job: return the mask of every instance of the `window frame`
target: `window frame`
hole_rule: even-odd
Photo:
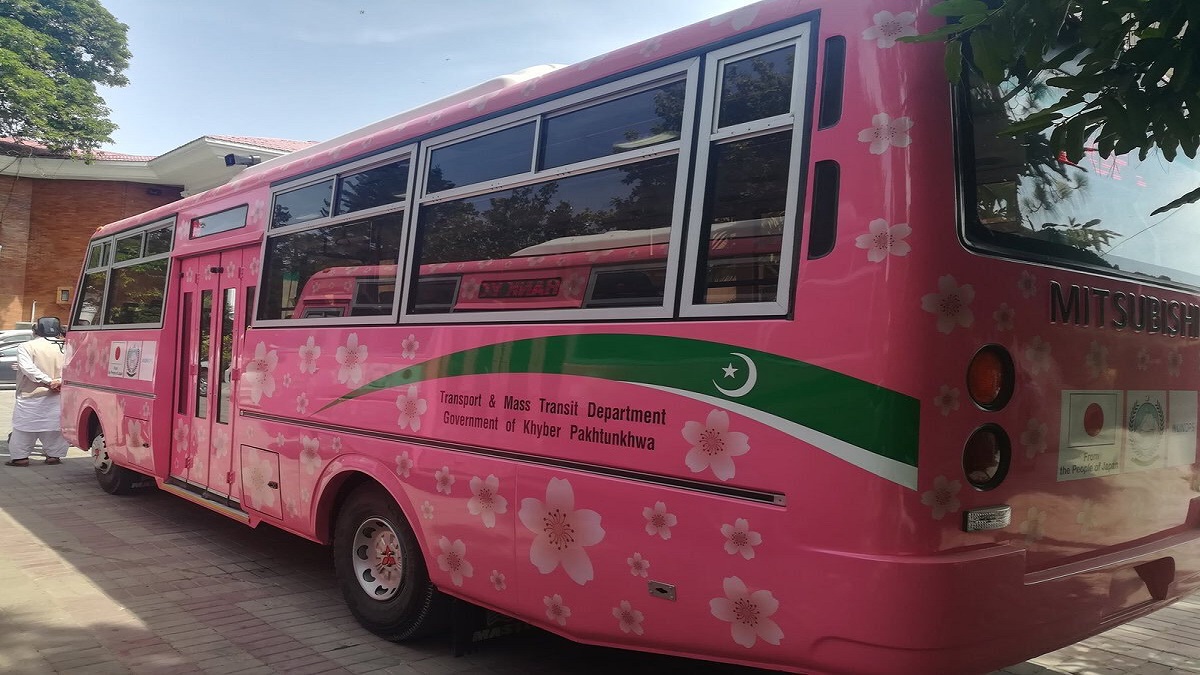
[[[223,233],[232,232],[245,228],[249,220],[249,213],[250,209],[248,203],[244,203],[239,205],[212,212],[192,218],[188,220],[188,234],[189,240],[196,240],[218,235]],[[232,212],[242,209],[243,213],[241,224],[234,227],[206,232],[198,232],[197,223],[205,218]]]
[[[686,246],[689,256],[685,263],[678,314],[684,318],[765,317],[785,317],[790,313],[795,293],[794,285],[798,276],[800,242],[805,216],[802,210],[808,169],[804,162],[808,149],[812,75],[815,60],[812,22],[807,21],[784,29],[705,53],[705,80],[703,84],[692,190],[687,227],[688,237]],[[709,159],[715,146],[785,131],[790,126],[791,142],[783,227],[779,257],[779,276],[776,283],[776,298],[772,301],[708,304],[696,301],[697,282],[708,272],[698,268],[709,259],[706,251],[701,253],[701,246],[708,248],[707,233],[704,222],[710,172]],[[792,78],[791,109],[789,113],[724,127],[717,127],[725,63],[742,60],[789,45],[795,50]]]
[[[414,143],[357,161],[331,167],[325,170],[274,186],[271,190],[270,213],[274,212],[275,199],[277,195],[333,178],[331,215],[280,227],[270,227],[270,218],[260,246],[259,259],[263,261],[259,274],[258,288],[262,289],[268,277],[267,251],[273,238],[292,235],[312,230],[364,221],[402,211],[398,258],[394,262],[397,266],[396,284],[398,289],[402,287],[406,278],[405,263],[406,242],[412,210],[416,176],[414,165],[418,145]],[[370,169],[397,162],[407,158],[409,162],[405,198],[392,203],[342,214],[335,214],[341,176],[357,174]],[[292,327],[334,325],[373,325],[396,324],[402,292],[395,293],[390,314],[351,316],[347,305],[347,316],[304,317],[287,319],[259,319],[260,307],[270,293],[257,292],[251,323],[252,327]]]
[[[426,324],[503,323],[541,323],[565,320],[672,319],[683,255],[685,219],[695,125],[695,112],[698,102],[700,57],[691,57],[668,65],[627,77],[435,137],[421,144],[417,174],[419,190],[407,218],[406,245],[403,257],[409,264],[402,294],[401,317]],[[496,191],[517,188],[668,156],[677,156],[676,177],[672,205],[663,302],[656,306],[634,306],[603,308],[558,308],[466,311],[461,313],[416,312],[409,309],[418,282],[421,263],[415,259],[421,210],[428,206]],[[431,193],[424,193],[430,167],[430,153],[435,149],[507,128],[535,121],[533,168],[539,162],[543,123],[545,119],[627,96],[673,81],[685,82],[683,111],[679,139],[617,154],[589,159],[574,163]]]
[[[75,292],[75,300],[72,304],[70,330],[116,330],[154,328],[162,328],[167,314],[167,294],[170,287],[173,251],[178,228],[178,213],[132,228],[90,241],[84,268],[78,280]],[[106,321],[114,270],[163,259],[168,260],[162,291],[162,304],[159,322],[128,323],[111,324]],[[77,303],[82,302],[82,289],[87,275],[104,272],[106,276],[99,308],[97,314],[99,321],[90,325],[78,325],[77,307]],[[116,262],[116,241],[136,237],[141,237],[140,257]],[[151,255],[145,255],[149,233],[161,229],[170,229],[169,247],[167,251]],[[101,248],[101,264],[94,266],[88,266],[95,247]]]

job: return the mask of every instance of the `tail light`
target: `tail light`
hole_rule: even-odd
[[[964,446],[962,464],[964,473],[969,483],[978,490],[989,490],[995,488],[1004,480],[1011,462],[1011,444],[1007,434],[1001,427],[995,424],[987,424],[976,429],[971,435]]]
[[[993,411],[1003,408],[1012,397],[1015,377],[1015,370],[1011,356],[1005,348],[999,345],[991,344],[983,347],[972,357],[967,370],[967,388],[970,396],[977,405],[986,410]]]

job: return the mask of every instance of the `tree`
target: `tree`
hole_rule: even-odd
[[[111,142],[110,134],[117,128],[108,118],[109,112],[95,85],[124,86],[128,81],[124,75],[130,56],[127,46],[127,25],[118,22],[97,0],[0,0],[0,136],[43,144],[51,151],[88,155],[103,143]]]
[[[1093,149],[1103,158],[1137,151],[1142,160],[1156,147],[1167,161],[1173,161],[1179,152],[1194,159],[1200,146],[1200,1],[1186,0],[950,0],[931,6],[929,13],[950,21],[941,28],[905,41],[947,40],[946,71],[952,82],[961,80],[963,64],[990,85],[1011,84],[1010,96],[1037,87],[1036,97],[1050,93],[1057,98],[1001,132],[1013,136],[1048,135],[1051,150],[1074,162]],[[1200,200],[1200,187],[1157,209],[1153,215]]]

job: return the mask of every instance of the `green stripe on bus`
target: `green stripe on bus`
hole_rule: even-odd
[[[504,373],[560,374],[653,385],[727,399],[820,432],[885,457],[916,467],[918,451],[919,400],[828,369],[765,352],[714,342],[673,337],[625,334],[578,334],[528,339],[494,344],[449,354],[390,373],[327,404],[324,409],[372,392],[441,378]],[[738,397],[724,395],[717,386],[733,391],[745,383],[747,371],[757,370],[757,380],[747,393]],[[727,366],[736,369],[734,378],[726,377]]]

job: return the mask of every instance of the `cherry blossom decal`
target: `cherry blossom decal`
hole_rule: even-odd
[[[873,16],[874,25],[863,31],[862,36],[864,40],[875,40],[878,48],[887,49],[894,47],[899,37],[916,36],[918,32],[914,25],[916,18],[915,12],[905,11],[894,15],[888,11],[880,11]]]
[[[420,345],[414,334],[410,334],[401,341],[401,357],[407,360],[411,360],[415,358]]]
[[[735,643],[747,648],[753,647],[759,638],[772,645],[778,645],[785,635],[776,623],[769,617],[776,613],[780,605],[769,590],[759,590],[751,592],[743,581],[736,576],[723,579],[724,598],[714,598],[709,601],[711,614],[718,619],[731,623],[731,634]]]
[[[410,473],[414,465],[414,463],[410,456],[408,451],[404,451],[396,457],[396,471],[397,475],[406,478],[410,478]]]
[[[631,575],[646,578],[648,577],[648,570],[650,566],[650,562],[639,553],[635,552],[631,557],[627,558],[627,563],[629,566]]]
[[[321,347],[316,345],[314,337],[309,336],[305,344],[301,345],[298,350],[298,356],[300,360],[299,369],[300,373],[305,374],[314,374],[318,371],[317,360],[321,354]]]
[[[948,334],[957,326],[971,327],[974,317],[970,306],[975,294],[972,284],[965,284],[960,287],[952,275],[944,275],[938,279],[938,292],[923,295],[921,302],[922,309],[937,316],[939,333]]]
[[[1001,303],[1000,307],[992,314],[997,332],[1004,332],[1013,330],[1014,324],[1015,310],[1005,303]]]
[[[451,541],[446,537],[440,537],[439,546],[442,552],[437,558],[439,567],[442,571],[450,573],[452,582],[455,586],[462,586],[463,577],[473,577],[473,566],[466,558],[466,545],[460,540]]]
[[[308,475],[313,475],[321,468],[321,460],[319,452],[319,438],[315,437],[301,436],[301,450],[299,458],[300,464]]]
[[[1080,527],[1080,533],[1087,535],[1096,525],[1096,519],[1094,511],[1095,507],[1095,503],[1091,499],[1086,499],[1082,504],[1079,511],[1076,515],[1076,522]]]
[[[490,577],[490,580],[494,588],[498,591],[504,591],[507,587],[505,574],[497,570],[492,570]]]
[[[647,507],[643,509],[643,515],[646,520],[645,530],[650,536],[658,535],[664,540],[669,540],[671,537],[671,527],[677,524],[677,517],[673,514],[667,512],[665,502],[659,501],[652,507]]]
[[[358,385],[363,380],[363,365],[367,358],[368,351],[367,346],[359,344],[357,333],[350,333],[346,345],[338,347],[334,358],[340,366],[338,374],[338,382],[342,384]]]
[[[1047,429],[1047,425],[1036,419],[1030,419],[1025,430],[1020,434],[1020,442],[1025,449],[1026,456],[1031,459],[1046,450]]]
[[[911,138],[908,132],[913,127],[913,122],[907,117],[900,117],[893,120],[887,113],[879,113],[872,117],[872,126],[860,131],[858,135],[858,140],[870,144],[870,153],[878,155],[882,154],[892,147],[905,148],[911,144]]]
[[[1035,542],[1044,536],[1044,524],[1048,513],[1035,506],[1031,506],[1028,511],[1026,520],[1021,523],[1018,530],[1024,535],[1027,542]]]
[[[902,223],[889,226],[886,220],[879,218],[871,221],[868,225],[868,232],[857,237],[855,241],[858,248],[867,249],[867,257],[870,262],[881,262],[891,255],[903,257],[909,253],[912,247],[903,239],[912,233],[909,225]]]
[[[427,401],[418,396],[418,390],[416,385],[410,385],[405,392],[396,398],[396,406],[400,412],[397,422],[401,429],[410,428],[415,432],[419,431],[421,427],[421,415],[427,411]]]
[[[1108,349],[1096,341],[1092,341],[1090,347],[1089,351],[1085,358],[1085,363],[1092,378],[1096,378],[1106,373],[1108,369],[1107,357]]]
[[[552,621],[556,623],[560,626],[566,626],[567,620],[571,615],[571,609],[564,604],[561,595],[557,594],[551,596],[544,596],[544,603],[546,607],[546,616]]]
[[[272,397],[275,390],[275,382],[273,373],[278,363],[277,350],[267,350],[265,342],[259,342],[250,361],[245,365],[242,380],[248,388],[251,401],[255,404],[259,404],[263,396]]]
[[[307,392],[301,392],[296,399],[296,410],[298,414],[303,415],[307,414],[309,406],[309,398]]]
[[[625,633],[633,633],[641,636],[644,632],[642,625],[644,617],[643,613],[633,608],[628,600],[621,600],[618,607],[614,607],[612,611],[614,618],[618,619],[620,629]]]
[[[490,529],[495,527],[497,514],[507,513],[507,499],[499,493],[499,479],[494,475],[489,475],[485,480],[477,476],[471,478],[469,485],[473,495],[468,501],[468,510],[471,514],[480,516],[485,527]]]
[[[758,5],[753,5],[734,10],[713,18],[710,21],[710,25],[715,27],[729,20],[731,28],[735,31],[740,31],[752,24],[757,16],[759,9]]]
[[[422,517],[427,520],[431,520],[434,518],[435,506],[429,501],[425,499],[420,508]]]
[[[1018,289],[1022,296],[1027,299],[1034,297],[1037,292],[1037,285],[1036,276],[1027,270],[1023,270],[1017,282]]]
[[[1138,352],[1136,356],[1136,366],[1139,371],[1144,371],[1148,370],[1152,362],[1152,356],[1150,351],[1148,348],[1143,347]]]
[[[243,484],[248,505],[261,511],[267,511],[275,506],[278,492],[267,484],[277,479],[271,462],[264,457],[249,458],[249,465],[246,469],[246,479]]]
[[[1051,345],[1043,340],[1040,336],[1034,336],[1025,351],[1029,373],[1036,375],[1049,369],[1051,365]]]
[[[748,560],[755,557],[754,547],[762,543],[762,538],[760,533],[749,529],[748,519],[739,518],[732,524],[723,524],[720,529],[726,540],[724,544],[725,551],[731,555],[740,553],[744,559]]]
[[[444,466],[439,470],[435,471],[436,491],[448,495],[452,494],[452,487],[456,479],[452,474],[448,466]]]
[[[530,549],[530,560],[542,574],[550,574],[561,564],[568,577],[582,586],[594,578],[593,566],[585,548],[599,543],[605,536],[600,514],[590,509],[575,509],[575,499],[571,483],[565,479],[551,478],[547,486],[545,502],[532,498],[524,498],[518,515],[524,526],[536,535]]]
[[[1180,375],[1183,363],[1183,355],[1178,348],[1174,348],[1167,354],[1167,366],[1168,374],[1172,377],[1177,377]]]
[[[959,406],[960,389],[941,384],[938,395],[934,397],[934,404],[940,411],[943,416],[947,416],[953,411],[957,410]]]
[[[714,409],[708,414],[705,424],[693,421],[686,422],[682,430],[683,437],[692,446],[685,457],[685,463],[695,474],[710,468],[717,478],[725,482],[735,476],[735,465],[732,458],[749,453],[748,437],[745,433],[729,431],[729,415],[725,410]]]
[[[960,504],[957,494],[961,488],[961,483],[957,481],[951,481],[943,476],[937,476],[934,481],[933,489],[922,494],[921,502],[925,505],[931,507],[933,520],[942,520],[947,513],[953,513],[958,511]]]

